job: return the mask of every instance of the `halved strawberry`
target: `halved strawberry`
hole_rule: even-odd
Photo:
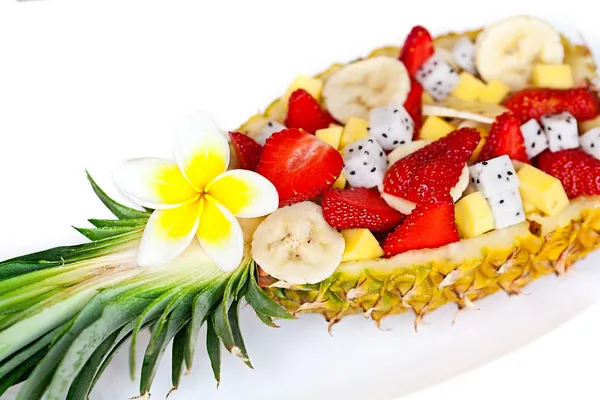
[[[579,121],[589,120],[594,118],[600,114],[600,101],[595,93],[587,87],[581,87],[579,88],[564,89],[530,88],[524,89],[513,94],[505,101],[504,106],[511,110],[519,119],[523,123],[532,118],[537,119],[546,114],[554,114],[564,112],[569,112]]]
[[[573,198],[583,195],[600,195],[600,160],[586,153],[579,148],[575,148],[556,152],[546,151],[540,154],[535,160],[538,168],[560,180],[569,198]]]
[[[321,204],[323,211],[323,216],[329,225],[337,229],[366,228],[374,232],[383,232],[391,230],[398,225],[403,218],[403,215],[388,205],[381,197],[377,189],[355,188],[350,189],[329,189],[324,192],[322,197]]]
[[[383,245],[383,249],[387,257],[393,256],[408,251],[429,248],[436,248],[450,243],[457,242],[460,240],[455,221],[454,205],[448,195],[445,202],[429,204],[419,204],[405,219],[402,224],[397,227],[395,231],[389,234],[386,238]]]
[[[503,155],[508,155],[511,159],[526,162],[530,162],[525,150],[524,139],[520,129],[521,122],[515,115],[510,112],[506,112],[497,117],[496,121],[492,125],[487,140],[482,149],[478,159],[479,162],[484,161]]]
[[[303,130],[297,129],[286,129],[274,134],[266,140],[256,172],[264,176],[273,183],[279,194],[280,206],[287,205],[311,199],[319,195],[326,189],[332,186],[341,173],[344,163],[341,155],[336,149]]]
[[[422,123],[422,102],[423,88],[416,80],[411,78],[411,88],[405,101],[404,106],[407,111],[413,120],[415,128],[413,134],[413,140],[417,139]]]
[[[230,132],[229,134],[238,158],[240,162],[241,168],[254,171],[258,165],[263,148],[250,137],[244,134],[237,132]]]
[[[399,58],[405,65],[411,77],[414,77],[418,69],[422,66],[424,62],[434,54],[434,47],[432,38],[429,32],[423,26],[415,26],[408,35],[402,48]]]
[[[332,123],[335,122],[329,113],[323,110],[317,100],[304,89],[298,89],[291,94],[288,104],[288,111],[286,119],[284,123],[288,128],[300,128],[310,133],[314,134],[316,130],[326,128]]]
[[[473,128],[464,128],[453,132],[447,136],[409,155],[393,164],[387,171],[383,182],[384,192],[418,203],[437,202],[442,201],[449,195],[450,191],[458,182],[465,164],[470,158],[480,140],[480,134]]]

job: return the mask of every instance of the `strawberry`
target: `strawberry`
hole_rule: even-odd
[[[383,249],[387,257],[393,256],[408,251],[429,248],[436,248],[451,243],[460,241],[455,221],[454,205],[448,195],[446,201],[441,203],[425,204],[419,204],[415,208],[396,229],[385,238],[383,245]]]
[[[258,165],[262,149],[263,148],[250,137],[238,132],[230,132],[229,134],[235,151],[240,162],[241,168],[254,171]]]
[[[285,129],[274,134],[266,140],[256,172],[264,176],[273,183],[279,194],[280,206],[283,206],[311,199],[319,195],[326,189],[331,187],[340,174],[344,163],[341,155],[337,150],[314,136],[300,129]]]
[[[329,113],[323,110],[317,100],[304,89],[298,89],[292,93],[289,99],[287,116],[284,124],[289,128],[298,128],[303,129],[308,132],[314,134],[316,130],[326,128],[332,123],[335,122]]]
[[[564,89],[530,88],[516,92],[505,101],[504,106],[511,110],[520,120],[523,123],[533,118],[538,119],[542,116],[548,114],[554,114],[564,112],[570,112],[578,121],[582,121],[592,119],[600,114],[600,101],[595,93],[587,87],[579,87],[581,88]]]
[[[386,173],[383,183],[385,193],[393,195],[418,203],[443,201],[448,195],[453,186],[458,182],[465,164],[470,158],[480,140],[480,134],[473,128],[464,128],[453,132],[447,136],[422,148],[393,164]]]
[[[513,113],[507,112],[497,117],[496,121],[492,125],[487,140],[482,149],[478,159],[479,162],[484,161],[503,155],[508,155],[511,159],[529,163],[529,160],[525,150],[524,139],[520,129],[521,122]]]
[[[422,26],[415,26],[412,29],[406,39],[403,47],[399,56],[400,61],[404,63],[411,77],[414,77],[418,69],[422,66],[424,62],[434,54],[434,47],[432,38],[429,32]]]
[[[560,180],[569,198],[574,198],[581,195],[596,195],[600,194],[600,161],[592,156],[586,153],[579,148],[564,150],[556,152],[545,151],[536,158],[537,167],[543,171],[551,175]]]
[[[321,204],[323,211],[323,215],[328,224],[337,229],[362,228],[366,228],[374,232],[383,232],[388,231],[396,227],[403,218],[403,215],[388,205],[381,197],[377,189],[355,188],[350,189],[329,189],[324,192],[322,197]]]
[[[422,100],[423,88],[416,80],[411,78],[411,88],[404,105],[405,108],[413,120],[415,128],[413,135],[413,140],[417,139],[422,123]]]

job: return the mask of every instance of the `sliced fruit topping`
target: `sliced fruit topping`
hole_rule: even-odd
[[[539,169],[560,180],[569,198],[573,198],[582,195],[595,195],[600,194],[600,161],[578,148],[554,152],[546,151],[539,155],[536,160]]]
[[[451,133],[447,136],[420,149],[394,163],[388,170],[384,178],[383,187],[385,193],[417,203],[422,203],[440,201],[449,196],[451,189],[460,181],[466,163],[470,158],[480,140],[480,134],[473,128],[464,128]]]
[[[409,93],[404,104],[404,107],[411,117],[414,124],[413,139],[417,138],[419,131],[422,125],[422,106],[423,88],[416,80],[411,78],[411,84]]]
[[[235,151],[239,160],[241,168],[254,171],[258,165],[262,151],[262,147],[258,143],[248,136],[238,132],[230,132],[229,134]]]
[[[272,135],[266,142],[256,171],[272,182],[279,193],[280,206],[288,205],[316,197],[333,184],[339,176],[343,167],[343,160],[339,152],[329,145],[312,135],[299,129],[286,129]]]
[[[385,255],[389,257],[412,250],[416,250],[428,248],[436,248],[451,243],[460,241],[455,221],[455,215],[454,206],[448,195],[446,195],[446,202],[430,204],[419,204],[412,212],[396,230],[388,235],[384,241],[383,248]]]
[[[402,61],[406,67],[410,76],[414,77],[417,71],[435,52],[432,38],[428,30],[421,26],[415,26],[411,30],[406,39],[399,56],[400,61]]]
[[[383,256],[384,252],[378,241],[369,229],[345,229],[340,232],[344,238],[345,242],[345,249],[342,258],[342,262],[370,259],[375,259]]]
[[[289,96],[288,111],[285,124],[288,128],[298,128],[303,129],[308,132],[314,134],[317,130],[327,128],[330,124],[335,122],[329,113],[323,110],[317,100],[309,93],[303,89],[297,89]]]
[[[564,112],[569,112],[579,121],[591,120],[600,114],[600,101],[595,93],[588,88],[582,88],[562,89],[532,88],[524,89],[513,94],[505,101],[504,106],[511,110],[520,120],[523,123],[532,118],[539,120],[542,116],[549,114],[556,114]]]
[[[521,129],[521,123],[519,119],[511,113],[504,113],[497,118],[496,122],[492,125],[486,142],[481,151],[478,162],[485,161],[503,155],[508,155],[511,159],[524,162],[529,162],[525,147],[525,143]]]
[[[339,189],[332,189],[326,190],[323,194],[321,202],[324,217],[330,226],[338,229],[361,228],[366,228],[374,232],[383,232],[388,231],[396,227],[403,220],[403,215],[389,206],[381,197],[377,189],[355,188],[341,190]]]

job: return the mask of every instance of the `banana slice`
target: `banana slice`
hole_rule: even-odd
[[[513,91],[526,87],[530,79],[533,63],[538,62],[549,64],[562,64],[565,52],[560,35],[554,28],[544,21],[530,16],[517,16],[494,23],[485,28],[477,37],[475,53],[475,61],[478,72],[486,81],[498,79],[509,85]]]
[[[434,116],[452,118],[480,122],[486,124],[492,124],[500,114],[508,111],[508,109],[500,105],[460,100],[449,96],[444,102],[432,104],[424,104],[422,110],[423,116]]]
[[[410,89],[410,81],[408,73],[403,63],[396,58],[384,56],[378,56],[373,58],[361,60],[348,65],[332,75],[325,84],[322,93],[326,107],[335,119],[345,124],[353,116],[369,120],[369,113],[371,109],[392,103],[403,104]]]
[[[345,242],[342,235],[335,229],[329,226],[323,217],[321,207],[314,203],[306,201],[281,208],[269,215],[258,227],[253,235],[251,256],[266,273],[289,284],[309,284],[321,282],[331,276],[341,261],[345,246]]]

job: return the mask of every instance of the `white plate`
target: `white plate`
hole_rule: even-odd
[[[85,223],[85,218],[109,216],[89,190],[82,169],[87,166],[109,192],[116,193],[110,179],[110,168],[124,158],[149,155],[170,156],[171,132],[178,118],[189,109],[202,108],[214,113],[223,126],[230,129],[284,91],[296,72],[314,73],[334,62],[364,55],[376,46],[401,42],[411,25],[420,23],[437,32],[474,28],[509,14],[540,13],[568,33],[591,32],[587,39],[598,48],[600,36],[592,30],[596,21],[593,13],[585,12],[587,0],[571,0],[568,5],[580,13],[565,13],[564,4],[552,9],[547,1],[507,1],[483,8],[481,1],[425,2],[378,2],[342,3],[307,0],[291,11],[287,2],[221,2],[208,8],[199,2],[188,0],[158,4],[140,0],[107,0],[96,4],[74,1],[0,2],[0,192],[0,259],[82,239],[68,226]],[[412,318],[409,314],[384,320],[385,332],[358,315],[336,325],[330,338],[322,317],[308,314],[298,321],[282,322],[280,330],[266,328],[246,309],[241,322],[255,370],[250,370],[232,356],[224,355],[220,390],[216,391],[203,350],[199,349],[195,368],[170,399],[303,399],[307,398],[390,399],[424,388],[472,369],[520,347],[564,323],[596,300],[600,269],[590,267],[600,259],[595,253],[564,278],[543,278],[525,289],[530,295],[509,298],[501,293],[477,303],[481,310],[464,312],[453,327],[454,307],[447,307],[428,316],[416,335],[412,328]],[[120,353],[106,372],[91,400],[123,399],[135,395],[137,386],[127,378],[126,352]],[[169,356],[165,356],[152,391],[159,399],[170,389]],[[564,21],[565,15],[573,15],[576,20]]]

